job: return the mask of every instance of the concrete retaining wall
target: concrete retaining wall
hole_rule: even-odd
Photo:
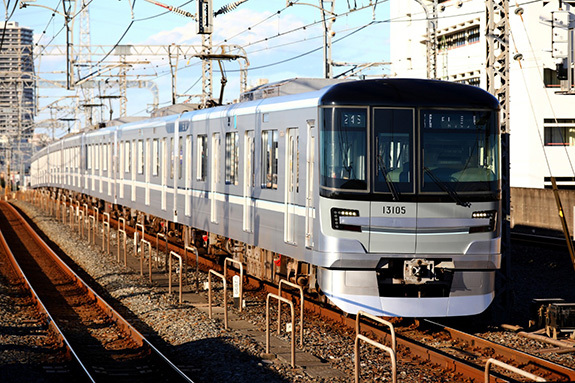
[[[552,189],[515,188],[511,188],[511,227],[518,226],[528,226],[536,228],[548,229],[562,231],[562,228]],[[571,235],[573,235],[573,208],[575,205],[575,190],[559,190],[561,201]]]

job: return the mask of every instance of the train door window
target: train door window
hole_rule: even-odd
[[[167,143],[166,138],[163,138],[162,141],[160,148],[160,162],[161,160],[160,169],[160,176],[162,180],[162,184],[165,185],[167,180],[167,166],[168,162],[165,157],[166,156],[167,148]]]
[[[211,171],[212,183],[213,184],[219,183],[220,179],[220,176],[219,172],[220,168],[219,164],[220,162],[220,134],[215,132],[212,136],[212,167]]]
[[[103,152],[104,150],[102,161],[103,159],[103,165],[102,167],[103,171],[107,171],[108,169],[108,158],[109,148],[109,144],[103,144]]]
[[[207,135],[198,135],[197,140],[197,159],[196,164],[197,162],[197,181],[205,181],[207,172],[207,157],[208,153],[207,142]]]
[[[262,172],[261,187],[269,189],[277,189],[277,182],[278,174],[277,176],[278,164],[278,130],[264,130],[262,133],[262,146],[261,144],[262,151],[261,166]]]
[[[99,171],[100,167],[100,152],[100,145],[96,144],[93,149],[94,159],[94,169],[96,172]]]
[[[130,171],[131,158],[130,143],[129,141],[125,141],[124,144],[124,172],[129,173]]]
[[[137,163],[138,174],[144,174],[145,155],[144,148],[143,139],[142,141],[141,139],[137,141],[137,157],[138,165]]]
[[[225,139],[225,180],[226,184],[238,185],[239,149],[238,136],[237,132],[227,132]]]
[[[320,182],[323,187],[331,189],[341,189],[367,191],[368,186],[367,180],[368,121],[367,108],[323,108],[323,123],[320,130]]]
[[[92,160],[91,156],[92,154],[91,145],[88,145],[87,148],[86,165],[87,170],[91,170],[92,168]]]
[[[186,136],[186,154],[184,158],[185,158],[186,168],[186,186],[187,188],[191,187],[192,173],[192,137],[193,136],[190,135]]]
[[[159,141],[156,137],[152,142],[152,175],[154,176],[158,176],[160,169],[159,170],[160,165],[159,150]]]
[[[179,137],[178,144],[179,168],[178,166],[178,179],[182,179],[183,169],[183,146],[184,142],[183,137]]]
[[[379,108],[374,110],[374,134],[375,138],[374,165],[375,174],[374,179],[374,192],[396,194],[400,192],[414,192],[413,173],[414,111],[411,109],[387,109]]]
[[[174,137],[170,138],[169,152],[168,154],[170,166],[170,179],[173,179],[174,177],[174,165],[175,161],[174,154]]]

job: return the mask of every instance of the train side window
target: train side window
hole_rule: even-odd
[[[208,153],[207,148],[207,135],[198,135],[197,140],[197,181],[205,181],[207,172],[207,157]]]
[[[261,147],[262,149],[261,166],[262,172],[261,187],[268,189],[277,189],[278,169],[278,130],[264,130],[262,133],[262,143]]]
[[[144,165],[145,161],[144,160],[145,156],[144,149],[143,140],[139,139],[137,143],[137,151],[138,170],[138,174],[144,174]]]
[[[239,150],[238,137],[237,132],[227,132],[225,139],[225,180],[226,184],[230,184],[237,185],[238,183]]]
[[[159,172],[160,163],[159,152],[159,141],[156,137],[152,142],[152,175],[154,176],[158,176]]]

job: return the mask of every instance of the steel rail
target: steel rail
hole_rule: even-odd
[[[94,300],[101,309],[107,315],[126,333],[133,339],[138,346],[147,346],[160,358],[173,369],[173,371],[186,381],[192,383],[194,382],[189,378],[138,331],[103,299],[89,286],[65,263],[57,255],[37,234],[33,228],[29,224],[12,205],[4,201],[0,201],[0,204],[7,206],[10,211],[14,214],[22,224],[24,229],[33,237],[37,244],[45,250],[46,254],[50,256],[61,268],[65,272],[72,278],[77,285],[85,289],[87,295]]]
[[[523,367],[530,366],[546,373],[552,375],[550,378],[554,380],[562,379],[568,381],[575,381],[575,370],[521,351],[499,344],[490,341],[462,331],[442,325],[442,324],[428,320],[425,322],[439,330],[447,331],[450,335],[452,339],[472,344],[476,347],[485,349],[489,348],[493,350],[495,354],[504,358],[508,358],[514,361]]]
[[[23,284],[23,288],[27,290],[30,294],[32,299],[40,312],[46,316],[49,329],[58,341],[59,347],[64,348],[69,359],[70,359],[78,365],[80,370],[85,374],[85,378],[91,382],[95,382],[95,380],[82,362],[62,331],[54,320],[44,304],[32,286],[19,264],[11,250],[2,232],[0,230],[0,247],[5,253],[12,267]]]

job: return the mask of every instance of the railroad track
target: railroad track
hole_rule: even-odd
[[[3,234],[5,251],[11,254],[31,285],[31,290],[45,308],[62,345],[76,362],[75,374],[83,374],[82,381],[131,382],[192,382],[189,378],[184,374],[90,288],[69,268],[54,253],[37,235],[12,206],[2,201],[0,205],[0,230]]]
[[[454,373],[464,381],[480,382],[484,381],[486,363],[490,358],[494,358],[550,381],[575,381],[575,371],[571,369],[525,353],[505,347],[481,338],[427,321],[421,330],[407,331],[398,327],[398,351],[399,360],[409,364],[430,364],[447,371]],[[306,310],[317,313],[324,318],[328,318],[349,328],[355,328],[355,318],[306,299],[305,306]],[[365,322],[362,326],[363,332],[375,334],[375,338],[389,345],[389,335],[385,328]],[[508,382],[521,380],[519,375],[505,372],[497,367],[491,373],[491,382]],[[249,284],[262,286],[265,292],[277,293],[277,287],[262,282],[258,280],[247,277]],[[205,267],[217,269],[221,266],[207,257],[200,256],[200,260],[204,263]],[[422,339],[430,337],[435,340],[441,340],[440,345],[429,345]],[[184,252],[174,244],[169,243],[170,250]],[[132,228],[125,227],[127,232],[133,232]],[[386,360],[384,355],[381,360]],[[110,223],[114,226],[114,220]]]

